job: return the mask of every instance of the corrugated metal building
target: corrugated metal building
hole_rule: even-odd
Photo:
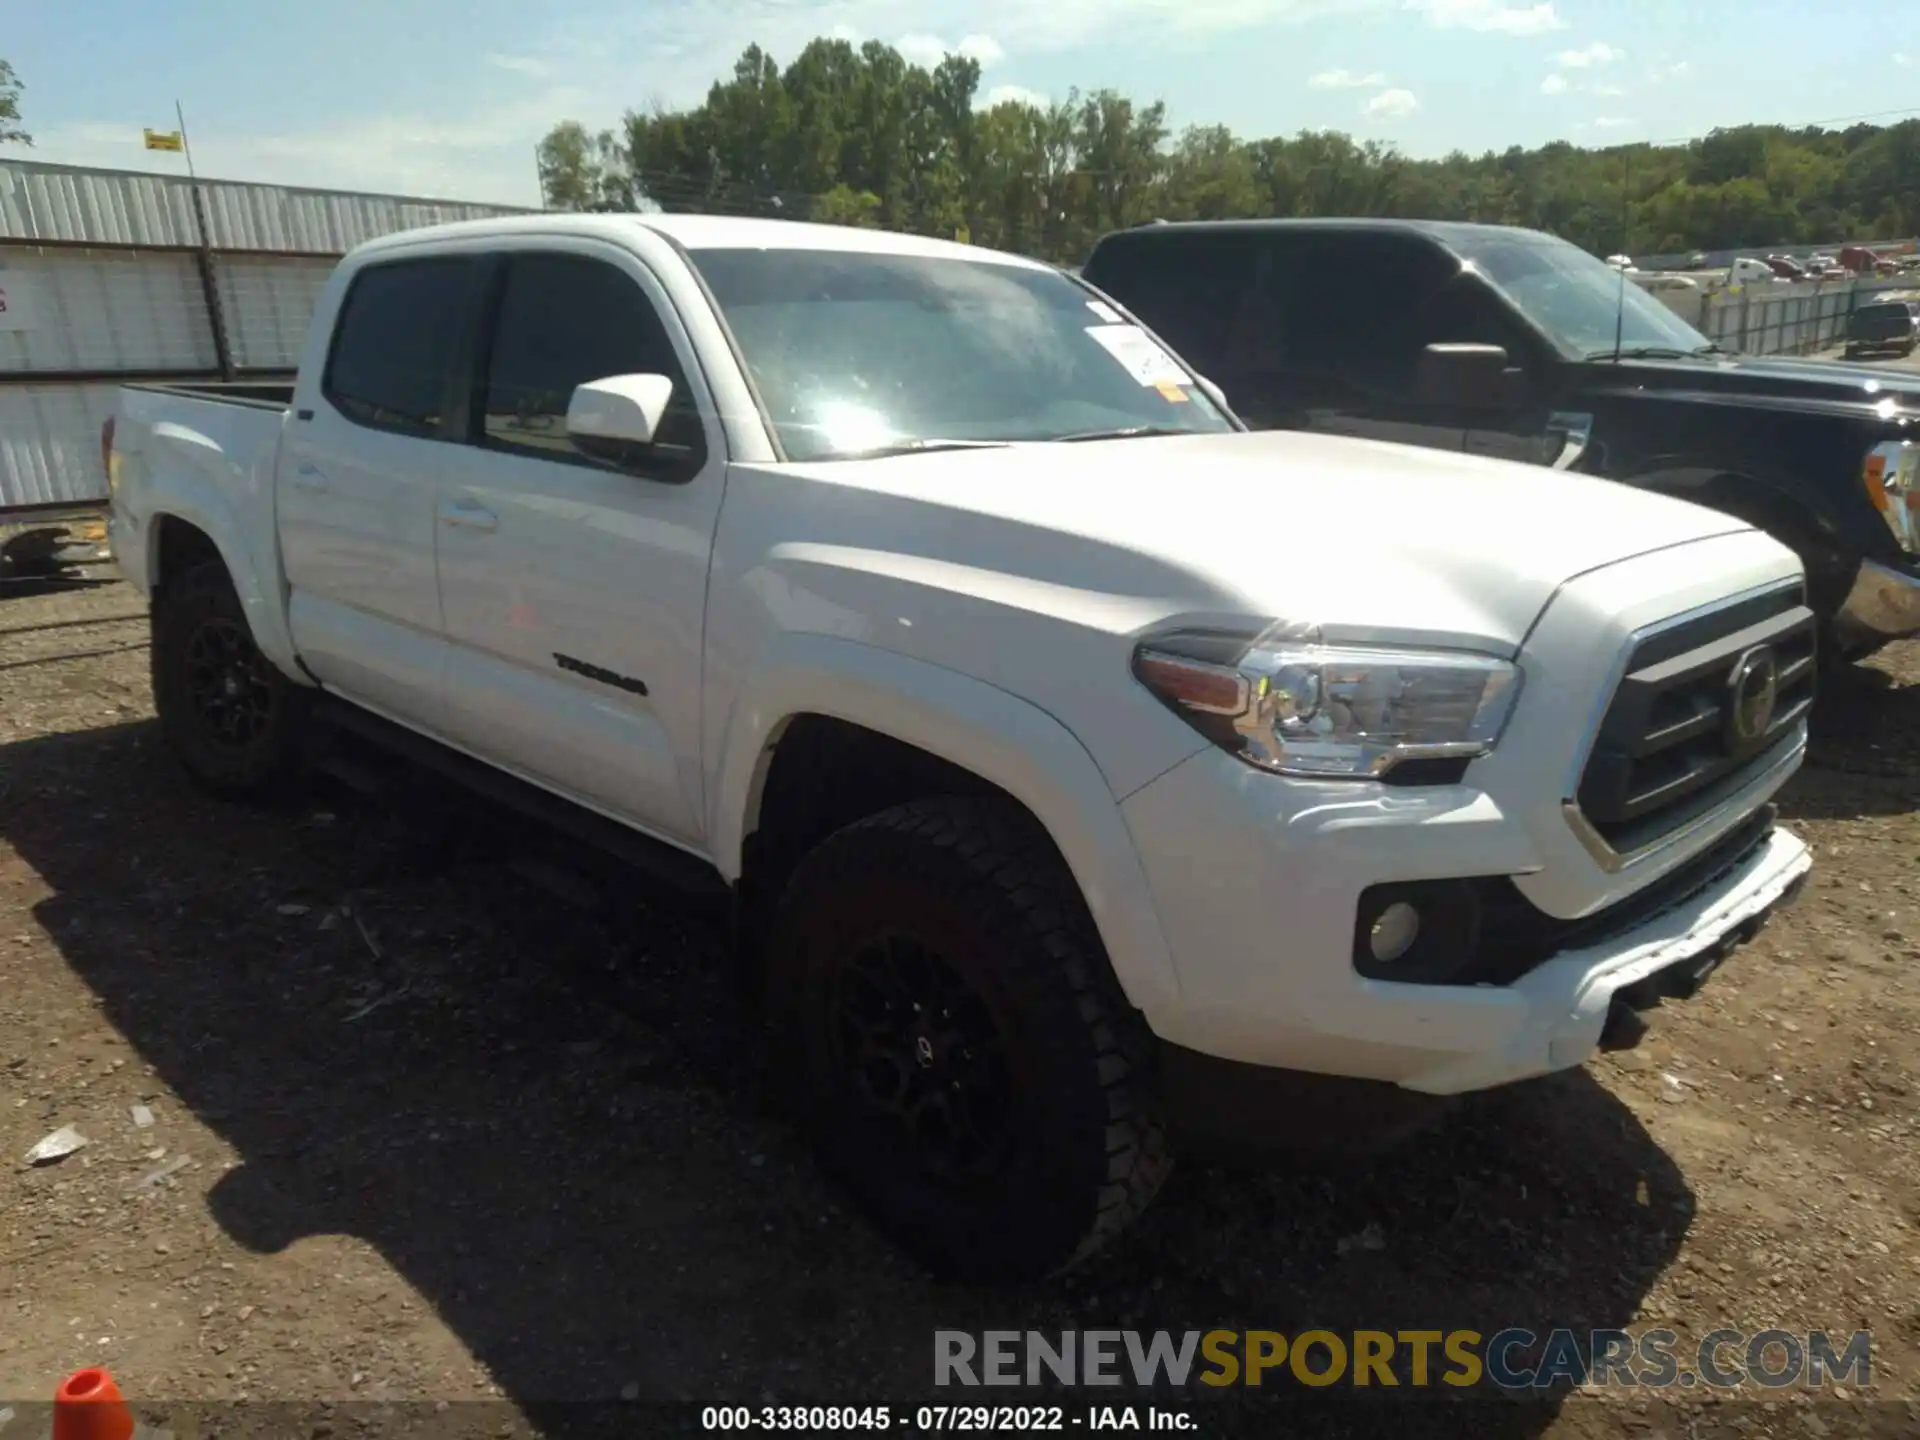
[[[129,379],[215,379],[286,372],[295,366],[317,295],[338,256],[367,239],[423,225],[524,212],[507,207],[251,184],[72,167],[0,159],[0,519],[29,507],[51,513],[104,498],[98,437],[119,383]]]

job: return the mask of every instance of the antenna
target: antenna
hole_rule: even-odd
[[[1630,170],[1631,146],[1623,149],[1622,256],[1627,259],[1627,264],[1619,267],[1617,301],[1614,364],[1620,364],[1624,327],[1624,299],[1627,282],[1626,271],[1631,262],[1630,247],[1631,217]]]

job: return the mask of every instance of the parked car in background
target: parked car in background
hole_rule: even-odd
[[[1784,282],[1784,278],[1766,261],[1749,257],[1739,257],[1730,262],[1727,277],[1727,284],[1735,286],[1750,284],[1770,285]]]
[[[1791,257],[1784,255],[1774,255],[1766,258],[1765,263],[1775,276],[1783,280],[1794,281],[1802,280],[1808,277],[1808,270]]]
[[[550,215],[413,230],[350,253],[323,292],[291,391],[128,385],[106,438],[116,556],[150,603],[159,730],[187,772],[219,794],[260,794],[348,742],[363,783],[392,756],[436,769],[672,879],[734,896],[745,976],[762,997],[770,1078],[864,1210],[929,1266],[980,1280],[1045,1274],[1091,1253],[1143,1209],[1168,1173],[1169,1135],[1338,1134],[1634,1043],[1658,1000],[1685,997],[1801,887],[1811,859],[1771,804],[1803,757],[1815,666],[1802,569],[1791,552],[1738,519],[1578,476],[1315,434],[1249,434],[1182,362],[1091,288],[1043,263],[916,236],[727,217]],[[1288,520],[1332,505],[1364,519],[1286,544]]]
[[[1862,246],[1844,246],[1836,259],[1840,267],[1855,275],[1890,274],[1898,268],[1896,262],[1870,248]]]
[[[1844,354],[1848,359],[1889,352],[1903,357],[1912,355],[1920,341],[1920,305],[1903,299],[1860,305],[1849,314],[1846,325]]]
[[[1573,469],[1694,500],[1760,525],[1802,555],[1828,659],[1863,656],[1920,625],[1920,376],[1824,361],[1731,355],[1601,259],[1550,235],[1504,227],[1418,221],[1325,219],[1198,223],[1121,231],[1099,241],[1083,274],[1139,316],[1218,383],[1240,415],[1259,426],[1359,435]],[[1336,256],[1365,283],[1327,284]]]

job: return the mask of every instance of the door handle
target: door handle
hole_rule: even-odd
[[[312,492],[322,492],[328,488],[328,482],[323,472],[316,466],[310,463],[302,462],[295,467],[293,482],[298,488]]]
[[[440,518],[442,523],[451,527],[490,533],[498,528],[498,519],[495,513],[470,500],[443,502],[440,507]]]

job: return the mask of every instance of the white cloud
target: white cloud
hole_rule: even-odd
[[[1912,64],[1912,60],[1905,52],[1894,52],[1891,58],[1896,65],[1903,68],[1909,68]]]
[[[546,78],[552,71],[548,62],[533,56],[496,53],[489,53],[485,58],[485,63],[491,67],[532,78]]]
[[[1050,97],[1040,92],[1015,84],[1001,84],[990,88],[983,97],[984,105],[990,107],[1005,103],[1016,103],[1044,109],[1050,105]]]
[[[1567,28],[1550,0],[1528,6],[1507,5],[1498,0],[1406,0],[1406,8],[1423,13],[1429,24],[1442,29],[1459,29],[1519,36],[1537,35]]]
[[[1387,83],[1386,76],[1380,72],[1356,73],[1342,68],[1313,74],[1306,83],[1313,89],[1344,89],[1373,88],[1383,86]]]
[[[1595,84],[1587,88],[1589,93],[1597,97],[1606,98],[1616,98],[1624,96],[1627,92],[1625,88],[1612,84]]]
[[[533,207],[540,201],[533,147],[560,118],[580,114],[588,95],[560,87],[520,101],[450,118],[409,115],[376,116],[309,130],[275,134],[230,130],[202,121],[192,132],[194,166],[202,177]],[[182,157],[145,151],[139,124],[82,122],[38,129],[32,160],[184,176]]]
[[[939,36],[925,33],[904,35],[894,46],[910,63],[931,69],[935,67],[949,54],[958,54],[977,61],[983,69],[992,66],[1005,58],[1005,50],[992,36],[978,33],[965,35],[959,42],[950,45]]]
[[[1372,118],[1403,118],[1412,114],[1420,108],[1418,99],[1411,91],[1399,88],[1385,90],[1368,100],[1362,107],[1362,113]]]
[[[1563,68],[1582,69],[1607,65],[1624,58],[1625,52],[1603,42],[1597,41],[1583,48],[1561,51],[1557,57],[1557,63]]]
[[[1561,74],[1553,73],[1546,76],[1542,81],[1540,87],[1540,93],[1548,95],[1557,95],[1566,92],[1569,88],[1569,82]]]
[[[1634,122],[1630,117],[1603,116],[1594,118],[1590,123],[1594,129],[1615,129],[1632,125]]]

